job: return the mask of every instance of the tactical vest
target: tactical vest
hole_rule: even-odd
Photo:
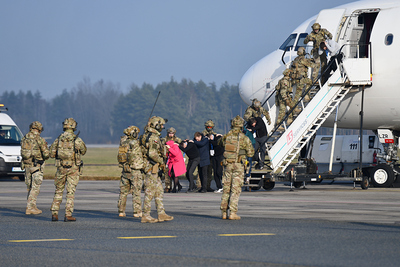
[[[74,135],[67,135],[63,134],[58,138],[57,151],[57,158],[61,160],[60,161],[61,166],[66,167],[72,167],[75,160],[78,161],[78,160],[75,156],[75,144],[76,136]],[[80,165],[80,162],[76,162],[75,161],[76,165]]]
[[[238,161],[239,155],[240,137],[240,133],[236,134],[232,133],[230,134],[228,134],[225,141],[225,147],[224,145],[225,150],[223,155],[227,163],[236,163],[240,161]]]
[[[145,166],[143,158],[142,150],[138,141],[139,140],[130,140],[129,147],[127,154],[127,159],[129,164],[132,169],[139,170],[143,168]]]
[[[41,152],[38,143],[37,138],[31,138],[33,137],[29,133],[25,136],[24,136],[21,142],[21,155],[23,160],[25,164],[31,164],[35,158],[38,159],[42,158],[41,156]]]
[[[119,146],[117,158],[119,165],[119,167],[122,167],[124,163],[126,163],[128,160],[129,141],[129,140],[127,136],[122,136],[120,140],[120,144]]]

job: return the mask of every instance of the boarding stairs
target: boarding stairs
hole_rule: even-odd
[[[293,160],[335,109],[354,86],[367,85],[371,85],[370,63],[369,59],[365,60],[359,59],[344,59],[343,61],[322,87],[318,76],[318,81],[308,88],[295,106],[300,107],[302,110],[288,127],[285,122],[290,112],[294,114],[295,107],[288,111],[282,123],[275,126],[275,122],[278,116],[279,108],[274,105],[270,107],[267,103],[271,119],[271,124],[266,126],[269,134],[267,142],[267,151],[270,161],[270,166],[273,173],[278,174],[283,173],[288,166]],[[317,91],[310,101],[306,106],[303,99],[308,92]],[[360,65],[365,72],[361,79],[357,69],[355,68],[360,68]],[[285,130],[283,133],[278,131],[279,125],[283,125]],[[321,89],[316,91],[316,87]]]

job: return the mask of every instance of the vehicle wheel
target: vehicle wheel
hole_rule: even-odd
[[[21,181],[25,181],[25,176],[19,176],[19,180]]]
[[[262,187],[259,185],[259,180],[250,180],[250,184],[253,185],[258,185],[256,186],[250,186],[248,187],[252,190],[258,190]]]
[[[361,188],[364,189],[364,190],[369,188],[369,177],[365,176],[363,176],[363,178],[361,182]]]
[[[371,173],[371,180],[372,184],[376,187],[387,187],[391,186],[394,181],[394,173],[391,167],[385,164],[381,164],[375,167],[374,167]]]
[[[275,182],[268,181],[264,181],[263,186],[264,189],[268,191],[272,190],[275,186]]]

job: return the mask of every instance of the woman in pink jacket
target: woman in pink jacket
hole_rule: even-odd
[[[166,145],[168,149],[168,159],[167,163],[169,171],[169,176],[173,179],[174,183],[174,187],[172,191],[172,193],[174,193],[179,192],[182,188],[181,184],[179,182],[179,176],[185,174],[186,172],[186,168],[182,153],[178,145],[171,140],[166,143]],[[178,191],[177,189],[178,186]]]

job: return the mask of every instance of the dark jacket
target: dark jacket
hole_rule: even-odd
[[[247,128],[252,130],[253,133],[256,132],[256,137],[258,138],[263,137],[267,135],[267,130],[264,122],[262,118],[258,117],[256,117],[256,125],[253,127],[249,125],[248,126]]]
[[[214,140],[209,140],[210,147],[210,151],[212,148],[215,152],[215,156],[218,156],[223,155],[224,151],[224,148],[222,146],[218,145],[218,142],[221,137],[222,139],[222,136],[214,136]]]
[[[209,139],[204,137],[203,137],[201,141],[198,141],[194,140],[194,144],[196,144],[200,154],[200,162],[199,166],[202,167],[208,165],[210,165],[210,161],[209,146]]]
[[[182,151],[188,156],[189,160],[190,160],[201,157],[199,151],[197,147],[194,143],[190,142],[187,142],[187,147],[185,148],[184,149],[182,145],[179,146]]]

